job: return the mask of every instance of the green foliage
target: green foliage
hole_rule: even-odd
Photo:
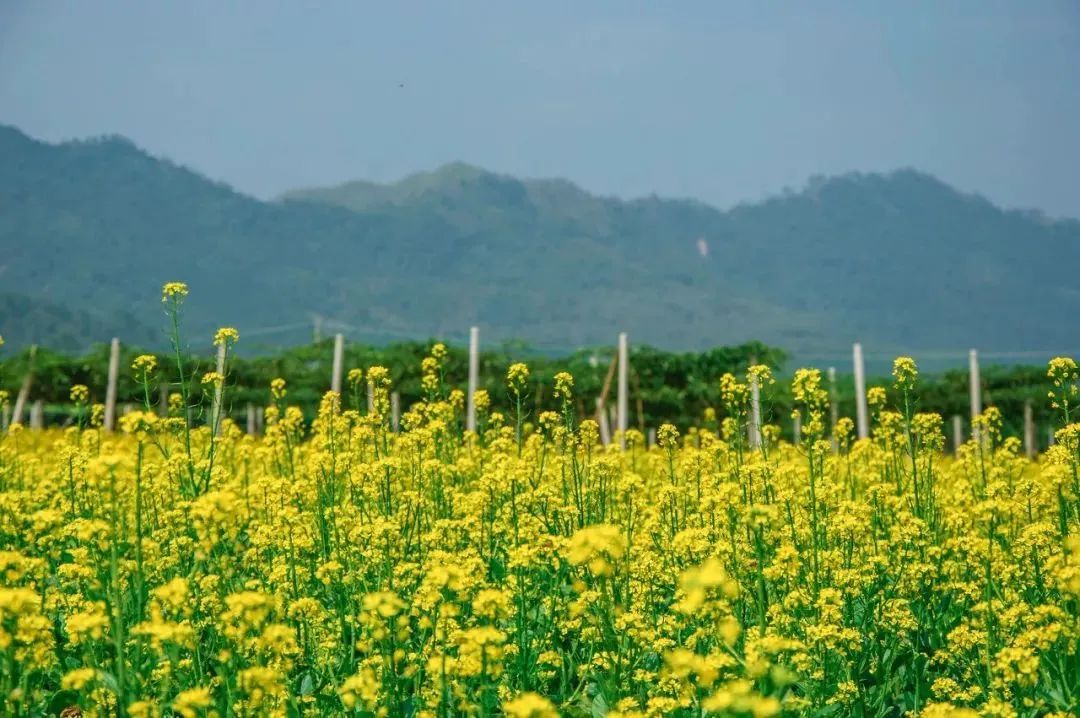
[[[718,347],[702,353],[666,353],[647,346],[632,351],[632,423],[649,428],[662,421],[679,420],[684,426],[695,422],[705,407],[716,404],[717,380],[725,371],[740,372],[752,359],[779,367],[786,355],[780,350],[755,343],[732,347]],[[577,415],[592,416],[615,352],[610,346],[579,350],[568,356],[551,357],[514,344],[481,353],[481,388],[487,389],[497,409],[508,410],[510,406],[504,379],[510,363],[525,360],[531,367],[529,404],[534,413],[541,409],[558,407],[551,393],[555,373],[569,370],[574,376]],[[233,358],[228,378],[230,405],[227,409],[236,421],[242,421],[248,402],[261,407],[269,403],[269,383],[278,376],[289,379],[289,401],[302,407],[310,418],[316,411],[319,399],[329,388],[332,359],[332,339],[317,344],[301,346],[275,355]],[[29,369],[34,372],[33,395],[51,405],[50,421],[64,421],[69,410],[68,393],[73,383],[89,386],[92,402],[103,402],[107,379],[108,345],[99,345],[83,356],[67,356],[40,348],[32,358],[26,350],[0,364],[0,386],[14,393]],[[420,364],[433,342],[401,342],[384,347],[350,344],[346,348],[345,370],[382,365],[390,370],[395,390],[401,393],[403,408],[422,399]],[[122,351],[117,401],[141,404],[143,397],[129,366],[143,350],[125,346]],[[464,390],[467,376],[467,350],[451,345],[445,363],[445,381]],[[178,379],[174,373],[174,359],[162,352],[158,357],[157,390],[173,391]],[[189,357],[196,377],[213,369],[214,359],[210,355]],[[614,406],[615,388],[613,379],[608,404]],[[641,414],[637,412],[637,399],[641,399]]]
[[[667,352],[648,346],[631,347],[630,426],[644,430],[668,422],[684,429],[701,425],[706,407],[720,411],[719,377],[728,371],[741,377],[753,359],[781,370],[787,358],[784,351],[757,343],[728,347],[717,347],[698,353]],[[529,411],[532,419],[541,410],[559,408],[552,394],[555,373],[568,370],[574,377],[575,414],[580,417],[592,416],[615,354],[612,346],[585,348],[560,357],[541,353],[517,342],[481,352],[480,388],[488,390],[496,410],[509,412],[512,405],[504,380],[510,363],[524,360],[530,367]],[[277,354],[231,359],[227,413],[242,426],[248,402],[260,407],[269,404],[269,384],[274,377],[287,377],[290,402],[301,406],[308,417],[313,417],[323,394],[329,389],[333,350],[331,338],[318,343],[295,347]],[[32,360],[34,374],[33,397],[47,402],[49,422],[66,422],[71,414],[68,393],[73,383],[89,386],[92,402],[103,402],[107,375],[108,345],[97,345],[89,352],[75,357],[40,348]],[[982,369],[983,404],[1001,409],[1006,435],[1021,436],[1024,403],[1031,400],[1042,443],[1052,416],[1045,396],[1046,368],[1027,366],[992,366]],[[399,342],[382,347],[351,343],[346,345],[344,373],[353,368],[387,367],[405,408],[422,399],[420,364],[434,342]],[[950,371],[919,376],[917,411],[936,412],[947,418],[962,415],[967,432],[969,408],[967,372]],[[779,424],[790,440],[792,399],[786,378],[781,374],[776,384],[763,389],[764,421]],[[129,366],[142,349],[123,346],[117,401],[139,404],[143,399]],[[0,387],[15,393],[32,362],[26,349],[0,363]],[[467,378],[467,349],[450,344],[443,377],[448,384],[465,390]],[[838,415],[855,416],[853,381],[849,375],[840,375],[837,387]],[[157,390],[175,390],[174,359],[163,353],[158,354]],[[210,353],[188,357],[196,378],[215,367]],[[891,377],[870,378],[867,386],[880,386],[893,393]],[[608,407],[615,406],[615,382],[613,377],[608,396]]]

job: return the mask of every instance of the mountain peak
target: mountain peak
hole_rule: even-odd
[[[863,201],[894,201],[905,197],[907,204],[930,202],[936,204],[947,201],[962,203],[972,203],[1002,211],[986,198],[975,193],[964,193],[931,174],[911,167],[905,167],[885,172],[862,172],[854,171],[832,176],[816,175],[809,178],[805,187],[796,195],[818,201],[830,198],[846,201],[859,198]]]
[[[477,179],[481,177],[500,176],[496,173],[462,161],[453,161],[444,164],[429,172],[421,172],[413,173],[399,181],[397,184],[407,184],[426,179],[444,182],[454,182]]]
[[[14,126],[0,123],[0,137],[19,139],[23,139],[29,141],[34,141],[27,134],[20,129]]]
[[[428,193],[455,194],[468,185],[519,184],[518,180],[506,175],[502,175],[462,162],[458,161],[445,164],[431,171],[413,173],[395,183],[387,186],[396,190],[397,197],[412,198]]]
[[[68,150],[84,148],[97,148],[101,147],[121,149],[149,156],[131,140],[123,135],[111,134],[53,142],[42,141],[13,126],[0,123],[0,146],[12,147],[17,146],[28,149],[53,149]]]
[[[380,183],[367,180],[354,180],[328,187],[301,188],[284,193],[279,199],[322,203],[342,206],[355,211],[368,211],[384,206],[395,206],[414,202],[426,195],[453,195],[461,193],[467,185],[488,183],[517,182],[512,179],[463,162],[449,162],[433,170],[416,172],[390,183]]]
[[[383,184],[362,180],[349,182],[326,188],[310,188],[287,192],[281,199],[341,206],[354,211],[366,212],[406,206],[421,210],[425,208],[438,214],[452,213],[465,220],[461,213],[483,214],[507,206],[522,206],[528,203],[526,184],[510,176],[496,173],[462,162],[451,162],[433,170],[413,173],[393,183]]]

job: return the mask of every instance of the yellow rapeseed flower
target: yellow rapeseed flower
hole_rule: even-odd
[[[511,364],[508,369],[506,381],[509,390],[516,395],[521,395],[524,391],[529,375],[529,370],[526,364],[518,362]]]
[[[78,404],[86,403],[89,399],[89,389],[85,385],[79,384],[75,384],[70,388],[69,395],[70,400]]]
[[[527,692],[503,703],[502,709],[507,718],[558,718],[559,715],[554,705],[547,699],[537,693]]]
[[[189,291],[187,285],[182,282],[168,282],[163,285],[162,292],[162,303],[174,302],[178,304],[188,295]]]
[[[229,346],[236,343],[239,338],[239,333],[235,328],[229,327],[222,327],[217,330],[214,336],[213,343],[216,346]]]
[[[157,360],[154,355],[143,354],[136,357],[132,364],[132,370],[139,376],[143,376],[151,374],[157,368]]]

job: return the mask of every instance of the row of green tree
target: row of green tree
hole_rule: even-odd
[[[742,377],[753,362],[770,365],[781,378],[763,391],[766,420],[781,425],[790,436],[791,391],[784,380],[785,352],[756,342],[740,345],[718,347],[699,353],[672,353],[646,346],[631,347],[629,424],[645,431],[667,421],[683,428],[700,424],[706,408],[720,409],[719,378],[728,371]],[[495,410],[510,408],[505,382],[506,370],[512,362],[525,361],[530,367],[531,411],[556,408],[552,390],[554,374],[566,370],[574,376],[578,416],[595,415],[596,400],[608,385],[607,406],[615,406],[614,347],[585,348],[565,356],[550,357],[522,345],[508,344],[480,353],[480,386],[490,393]],[[226,388],[226,411],[242,425],[249,404],[261,407],[269,402],[269,382],[278,376],[287,379],[289,401],[302,407],[308,416],[314,415],[320,396],[329,389],[332,367],[332,339],[297,347],[273,355],[230,359]],[[45,401],[47,423],[64,423],[71,416],[70,387],[79,383],[89,387],[92,402],[104,401],[109,348],[102,344],[84,355],[74,356],[41,349],[9,355],[0,364],[0,385],[13,399],[28,373],[33,375],[29,399]],[[983,405],[998,407],[1003,414],[1006,434],[1021,436],[1024,404],[1031,402],[1040,442],[1044,444],[1053,418],[1046,401],[1047,381],[1044,366],[989,366],[982,370]],[[433,344],[421,342],[404,342],[381,347],[353,344],[346,346],[344,370],[380,365],[389,368],[403,408],[422,397],[420,363]],[[918,410],[938,412],[945,417],[968,415],[970,402],[968,373],[950,371],[920,376]],[[117,403],[143,403],[142,390],[136,383],[130,364],[142,350],[123,346]],[[159,353],[153,402],[176,388],[179,376],[175,356]],[[467,352],[463,347],[449,346],[443,374],[447,384],[465,389],[467,373]],[[213,356],[192,353],[184,357],[186,375],[194,377],[195,395],[208,407],[209,399],[198,389],[198,377],[214,368]],[[852,376],[839,374],[834,394],[839,416],[855,416]],[[891,387],[890,377],[870,378],[868,386]]]

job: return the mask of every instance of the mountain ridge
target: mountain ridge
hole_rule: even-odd
[[[841,347],[856,339],[896,349],[964,345],[1013,349],[1072,341],[1065,317],[1080,310],[1072,262],[1080,256],[1080,221],[1050,219],[1038,211],[1005,210],[914,169],[810,178],[802,189],[722,210],[700,201],[647,196],[629,200],[595,195],[564,179],[521,179],[456,162],[385,185],[361,180],[325,188],[296,189],[273,201],[258,200],[175,162],[151,156],[124,138],[108,137],[48,145],[0,125],[0,246],[6,248],[0,267],[3,291],[59,305],[92,307],[96,317],[129,310],[136,321],[152,326],[161,319],[155,295],[162,281],[182,279],[193,285],[187,316],[194,332],[209,333],[220,322],[256,329],[302,322],[317,313],[356,326],[358,337],[379,335],[448,336],[478,322],[488,336],[567,346],[607,342],[619,330],[629,330],[637,341],[682,350],[755,339],[797,350]],[[308,332],[277,336],[282,344],[303,341]]]

